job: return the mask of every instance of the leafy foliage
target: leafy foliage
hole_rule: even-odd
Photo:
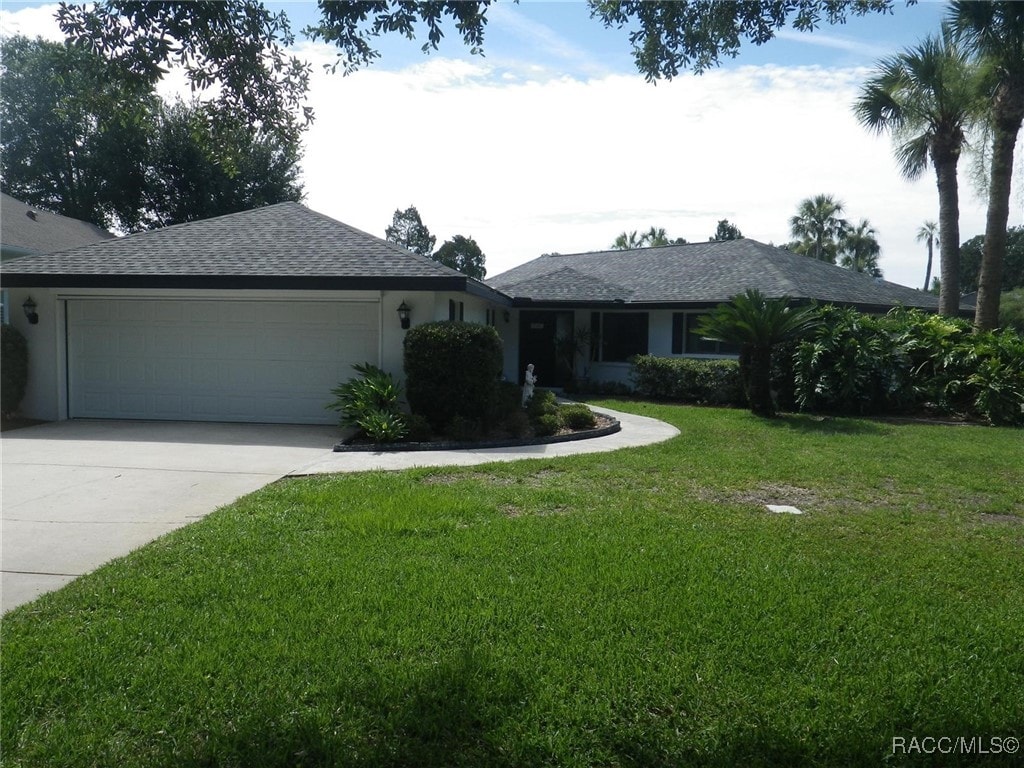
[[[28,363],[29,355],[27,342],[23,334],[12,325],[4,324],[0,326],[0,413],[7,415],[15,413],[24,397],[28,380]]]
[[[1010,227],[1007,233],[1006,251],[1002,266],[1001,290],[1005,292],[1018,287],[1024,287],[1024,226]],[[979,235],[964,242],[960,249],[960,286],[962,291],[968,293],[978,290],[981,265],[984,249],[985,235]]]
[[[738,361],[732,360],[714,360],[683,358],[667,358],[650,355],[633,357],[631,375],[638,395],[654,399],[713,405],[745,405],[745,398],[740,378]]]
[[[354,369],[359,375],[336,387],[331,391],[337,398],[325,407],[341,412],[341,425],[358,427],[376,442],[394,442],[406,436],[408,429],[400,410],[402,388],[389,373],[370,363],[354,364]]]
[[[606,27],[631,28],[629,38],[638,70],[649,80],[674,78],[682,70],[691,69],[698,73],[718,65],[722,59],[735,57],[743,41],[760,45],[772,39],[777,31],[789,25],[800,31],[811,31],[824,22],[831,24],[843,23],[848,16],[877,12],[887,13],[891,10],[892,0],[775,0],[753,3],[721,2],[717,0],[589,0],[591,15],[599,18]]]
[[[709,238],[709,241],[721,241],[741,239],[744,236],[737,226],[728,221],[728,219],[723,219],[718,221],[716,231],[713,236]]]
[[[57,16],[61,28],[72,42],[109,58],[142,85],[153,87],[171,65],[181,65],[195,91],[205,91],[215,86],[217,114],[252,127],[258,126],[284,141],[294,141],[304,124],[313,118],[311,109],[303,104],[309,81],[310,66],[285,51],[294,41],[286,13],[272,13],[258,0],[225,0],[200,3],[177,0],[156,3],[127,0],[107,0],[91,5],[61,4]]]
[[[482,421],[486,427],[493,414],[503,362],[502,341],[493,327],[459,322],[444,321],[418,325],[406,333],[404,344],[404,363],[408,401],[413,412],[426,418],[434,430],[443,431],[455,416]]]
[[[144,197],[147,148],[154,131],[153,115],[160,101],[148,87],[125,79],[100,56],[72,46],[17,36],[0,39],[0,56],[4,62],[0,78],[0,123],[3,127],[0,156],[0,170],[6,192],[23,201],[106,228],[120,226],[130,230],[138,225]]]
[[[652,226],[645,233],[639,233],[635,230],[621,233],[616,237],[611,247],[615,250],[630,250],[649,247],[686,244],[686,240],[682,238],[670,239],[664,228]]]
[[[1000,312],[1000,323],[1001,327],[1013,329],[1024,335],[1024,286],[1004,293],[1001,299]]]
[[[824,308],[822,322],[812,337],[800,342],[795,357],[796,399],[803,410],[863,414],[912,413],[923,410],[943,414],[959,414],[983,418],[994,424],[1024,424],[1024,339],[1013,330],[972,334],[970,324],[964,320],[928,314],[917,310],[896,309],[880,319],[850,309]]]
[[[878,265],[878,260],[880,253],[880,246],[877,240],[875,231],[866,219],[862,219],[858,225],[849,227],[843,232],[840,241],[840,265],[859,273],[864,273],[877,278],[882,277],[882,272]]]
[[[393,215],[392,224],[386,228],[385,236],[388,241],[394,243],[422,256],[431,257],[436,240],[423,223],[420,214],[415,206],[411,206],[403,211],[396,209]]]
[[[465,237],[461,235],[455,235],[452,240],[447,241],[430,257],[434,260],[478,280],[483,280],[486,274],[485,263],[485,256],[474,239]]]
[[[570,403],[559,406],[558,415],[561,422],[565,427],[575,430],[591,429],[596,426],[596,418],[594,413],[587,405],[580,403]]]
[[[729,304],[721,304],[701,320],[698,331],[701,335],[716,340],[738,344],[742,347],[739,361],[741,381],[752,412],[764,416],[774,416],[777,410],[771,391],[772,350],[776,346],[801,337],[814,329],[818,321],[817,310],[811,307],[797,308],[791,307],[789,298],[767,299],[758,290],[753,289],[734,297]]]

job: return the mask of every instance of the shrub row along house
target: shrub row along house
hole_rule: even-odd
[[[668,356],[729,356],[733,351],[694,334],[696,317],[750,287],[768,296],[827,302],[880,312],[899,305],[935,311],[936,297],[745,239],[635,250],[543,256],[484,283],[290,201],[257,209],[47,253],[33,253],[5,262],[0,277],[11,322],[27,337],[30,354],[29,388],[21,407],[22,415],[36,419],[100,418],[301,423],[332,423],[336,416],[325,408],[332,388],[353,375],[352,365],[368,362],[401,377],[404,333],[414,324],[447,319],[495,325],[504,343],[504,377],[519,381],[527,363],[535,363],[542,385],[559,386],[574,374],[602,381],[627,381],[630,356],[646,353]],[[11,217],[25,214],[4,198],[3,230]]]

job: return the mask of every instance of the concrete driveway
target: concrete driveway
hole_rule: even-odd
[[[284,476],[376,470],[398,470],[419,466],[467,465],[608,451],[665,441],[679,434],[678,429],[655,419],[600,408],[620,420],[622,431],[608,436],[575,442],[507,448],[389,453],[332,453],[342,431],[335,427],[179,422],[98,421],[84,420],[51,423],[3,433],[0,538],[0,602],[3,612],[29,601],[208,513]]]
[[[2,437],[2,502],[0,602],[4,611],[31,600],[208,513],[287,474],[329,457],[340,433],[337,427],[156,422],[64,421],[5,432]]]

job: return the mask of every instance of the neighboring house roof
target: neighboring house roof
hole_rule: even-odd
[[[106,240],[114,239],[115,235],[90,223],[49,212],[22,202],[4,193],[0,193],[0,253],[3,259],[16,258],[31,254],[49,253]]]
[[[900,305],[935,310],[939,304],[935,296],[748,239],[562,255],[546,255],[487,280],[488,284],[512,297],[516,305],[585,305],[602,303],[662,306],[686,304],[712,306],[754,287],[770,298],[810,299],[825,303],[849,304],[865,309],[881,309]]]
[[[6,265],[2,278],[4,285],[30,287],[233,288],[372,290],[376,289],[468,291],[485,297],[508,301],[487,286],[459,272],[293,202],[284,203],[126,236],[121,238],[48,255],[26,257]]]

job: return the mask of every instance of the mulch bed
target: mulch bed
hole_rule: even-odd
[[[449,438],[443,437],[421,442],[377,443],[370,441],[362,434],[337,443],[334,448],[334,452],[390,452],[415,451],[466,450],[541,445],[589,439],[616,433],[622,429],[618,420],[606,414],[595,413],[597,423],[594,428],[582,430],[560,430],[557,434],[543,437],[523,437],[519,438],[497,435],[482,436],[479,440],[467,441],[454,441]]]

